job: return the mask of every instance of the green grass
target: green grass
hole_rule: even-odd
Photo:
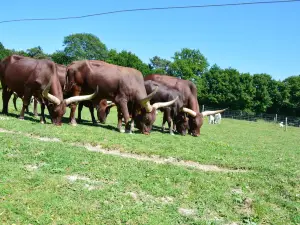
[[[60,128],[49,124],[39,124],[39,119],[28,116],[24,122],[17,119],[18,112],[14,111],[11,102],[9,110],[12,114],[7,120],[0,120],[0,128],[21,132],[16,134],[0,133],[0,221],[4,224],[154,224],[223,224],[235,222],[239,224],[300,224],[300,165],[299,128],[289,127],[287,133],[277,125],[261,122],[257,123],[227,119],[223,119],[221,125],[208,125],[207,119],[202,127],[200,137],[182,136],[154,131],[148,137],[137,132],[131,135],[118,133],[115,129],[117,121],[116,110],[112,110],[106,125],[92,126],[88,110],[84,107],[83,116],[85,124],[73,127],[65,123]],[[84,148],[71,146],[73,142],[96,144],[108,149],[116,149],[137,154],[158,155],[162,157],[172,157],[234,169],[244,169],[248,172],[238,173],[206,172],[172,165],[160,165],[152,162],[140,161],[88,151]],[[25,136],[23,134],[32,134],[42,136],[59,138],[63,142],[45,142]],[[70,182],[66,176],[75,174],[90,178],[92,181],[80,180]],[[186,216],[179,213],[178,208],[193,209],[194,215]],[[38,166],[37,170],[26,169],[29,164]],[[161,124],[161,113],[155,124],[158,128]],[[95,190],[87,190],[87,185],[94,186]],[[69,117],[69,109],[64,117]]]

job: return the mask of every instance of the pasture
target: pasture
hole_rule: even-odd
[[[85,107],[82,115],[84,122],[75,127],[68,125],[69,109],[64,117],[64,124],[60,127],[54,127],[46,117],[47,124],[40,124],[39,119],[26,114],[24,122],[17,119],[19,112],[14,111],[11,99],[9,106],[10,116],[0,115],[0,219],[2,224],[178,224],[300,224],[300,166],[299,128],[289,127],[287,133],[278,125],[260,122],[252,122],[223,119],[221,125],[209,125],[207,117],[199,137],[170,135],[167,128],[165,134],[161,133],[161,113],[159,113],[151,134],[147,136],[136,132],[131,135],[118,132],[116,128],[117,121],[116,108],[112,109],[105,125],[92,126],[89,110]],[[21,109],[20,98],[18,108]],[[31,113],[33,105],[29,106]]]

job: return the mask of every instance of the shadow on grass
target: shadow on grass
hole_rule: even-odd
[[[99,122],[97,122],[97,124],[92,123],[92,121],[90,120],[81,119],[81,121],[76,120],[78,124],[86,126],[97,127],[117,132],[119,133],[119,131],[117,127],[112,125],[107,124],[103,124]],[[40,123],[40,113],[36,118],[32,112],[29,112],[24,114],[24,120],[33,122],[34,123]],[[158,132],[164,134],[169,135],[169,129],[167,128],[166,127],[165,131],[162,131],[161,127],[154,125],[153,124],[151,132]],[[15,118],[19,118],[19,113],[12,113],[4,114],[0,112],[0,115],[4,115]],[[67,117],[63,117],[62,120],[62,124],[66,124],[67,126],[70,122],[70,119]],[[51,119],[49,115],[45,114],[46,124],[52,124],[51,121]],[[133,131],[134,134],[144,135],[138,129]],[[175,135],[180,135],[176,132],[174,132]],[[124,123],[123,123],[122,124],[123,129],[125,125]]]

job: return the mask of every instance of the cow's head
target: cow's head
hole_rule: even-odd
[[[174,99],[172,101],[166,102],[162,102],[154,103],[152,106],[150,103],[151,98],[155,95],[158,90],[157,86],[156,89],[145,98],[139,101],[142,108],[141,108],[139,113],[136,116],[135,122],[136,121],[138,121],[136,125],[138,129],[140,129],[143,134],[149,134],[152,128],[152,126],[156,119],[156,110],[160,108],[169,106],[173,104],[174,102],[178,100],[178,96]]]
[[[114,103],[110,101],[105,100],[107,99],[102,99],[96,107],[97,111],[97,115],[98,119],[100,122],[101,123],[105,124],[106,122],[107,115],[111,112],[110,111],[111,107],[115,106],[115,103]]]
[[[53,124],[57,125],[61,125],[61,122],[62,118],[66,111],[66,107],[70,104],[76,102],[84,101],[93,99],[97,94],[98,90],[98,85],[96,89],[96,90],[93,94],[80,96],[75,96],[65,99],[61,100],[57,97],[49,93],[50,87],[52,82],[50,78],[50,81],[42,93],[42,96],[48,100],[47,108],[48,108],[50,116],[51,116]]]
[[[214,115],[218,113],[221,113],[228,109],[228,108],[220,110],[212,111],[205,111],[201,113],[198,112],[198,113],[190,109],[183,107],[182,111],[186,113],[190,116],[189,121],[189,131],[191,135],[196,137],[200,135],[200,128],[202,127],[204,118],[205,116]]]
[[[174,123],[176,126],[176,131],[180,134],[184,136],[185,136],[187,132],[189,129],[189,119],[185,112],[181,112],[177,114],[174,119]]]

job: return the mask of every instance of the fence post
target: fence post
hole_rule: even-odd
[[[285,131],[287,131],[287,116],[285,119]]]
[[[275,123],[277,123],[277,113],[275,116]]]
[[[202,105],[202,112],[204,112],[204,105]]]

